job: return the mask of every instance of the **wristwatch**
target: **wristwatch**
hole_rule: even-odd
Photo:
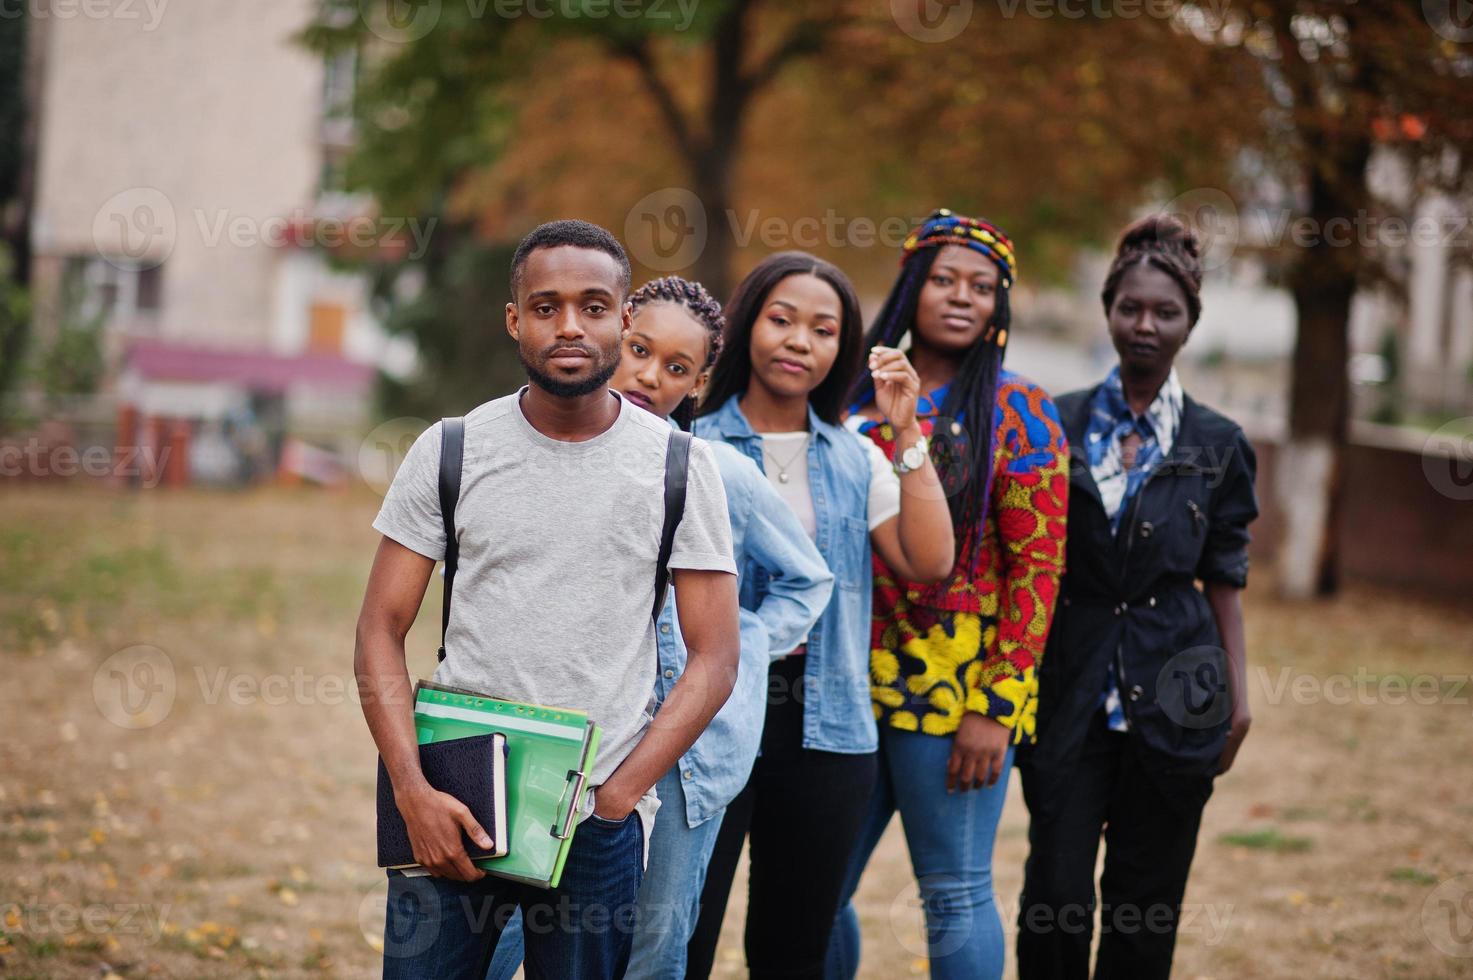
[[[898,455],[892,467],[899,476],[922,468],[926,462],[928,451],[928,439],[922,435],[915,443]]]

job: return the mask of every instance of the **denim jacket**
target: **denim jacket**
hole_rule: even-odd
[[[869,678],[872,583],[868,506],[870,467],[867,451],[857,434],[822,421],[810,407],[807,463],[817,527],[817,548],[835,577],[832,599],[808,636],[802,697],[804,701],[803,748],[858,755],[876,750],[878,742]],[[696,420],[695,434],[714,443],[725,441],[762,467],[762,437],[751,428],[734,396],[713,413]],[[762,568],[743,569],[741,587],[742,607],[750,607],[774,585]],[[773,651],[778,657],[790,651],[790,647]]]
[[[828,604],[834,578],[794,514],[773,488],[763,473],[739,452],[718,442],[711,444],[726,492],[735,555],[742,587],[740,617],[740,658],[737,682],[729,698],[701,736],[679,760],[688,825],[694,828],[719,813],[745,786],[759,747],[766,706],[767,675],[772,651],[787,652],[799,644]],[[657,703],[662,705],[685,667],[687,654],[680,632],[672,590],[658,619],[657,642],[660,669],[655,694]],[[767,579],[762,594],[744,587],[756,570]]]

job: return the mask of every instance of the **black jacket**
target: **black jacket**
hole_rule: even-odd
[[[1251,446],[1237,424],[1186,396],[1173,450],[1128,505],[1117,535],[1113,534],[1083,447],[1094,389],[1065,394],[1056,402],[1071,449],[1066,570],[1039,677],[1038,740],[1025,762],[1036,770],[1051,770],[1065,777],[1079,752],[1093,716],[1099,709],[1107,671],[1114,669],[1134,744],[1151,769],[1167,775],[1212,777],[1225,741],[1231,708],[1225,657],[1215,619],[1197,581],[1246,585],[1248,525],[1258,513],[1254,487],[1256,460]]]

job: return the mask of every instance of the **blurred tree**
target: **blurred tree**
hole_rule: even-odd
[[[636,4],[638,17],[618,17],[594,0],[545,5],[538,16],[507,16],[487,2],[423,4],[398,28],[388,21],[386,0],[330,0],[306,39],[323,51],[361,47],[367,67],[358,94],[359,145],[349,169],[350,185],[371,190],[390,215],[443,215],[429,261],[443,263],[475,239],[504,242],[540,219],[571,212],[602,222],[620,233],[645,271],[689,271],[724,296],[737,259],[789,246],[827,253],[864,284],[887,282],[906,226],[939,204],[987,214],[1020,241],[1025,285],[1065,276],[1080,245],[1103,242],[1131,212],[1152,201],[1190,212],[1203,203],[1192,194],[1257,201],[1262,181],[1284,190],[1286,207],[1320,231],[1317,243],[1274,250],[1298,313],[1289,440],[1278,466],[1289,530],[1281,581],[1296,596],[1334,589],[1339,460],[1349,413],[1347,320],[1351,296],[1376,275],[1377,245],[1336,247],[1324,235],[1341,219],[1357,230],[1376,203],[1367,187],[1366,166],[1379,139],[1415,161],[1420,180],[1466,191],[1473,92],[1465,25],[1436,21],[1434,0],[1258,0],[1246,7],[1211,1],[1159,4],[1129,17],[1107,5],[1081,5],[1040,17],[1031,4],[956,5],[967,16],[959,31],[931,32],[916,0],[916,24],[905,25],[909,1],[822,0],[801,6],[749,0],[692,4],[686,23],[671,19],[669,0]],[[705,235],[681,266],[666,265],[665,233]],[[497,311],[480,311],[469,293],[440,312],[479,310],[477,321],[433,329],[484,329]],[[415,332],[432,329],[426,316],[402,319]],[[480,369],[455,357],[445,370]],[[472,285],[464,273],[435,281]]]
[[[1278,492],[1287,519],[1279,585],[1291,597],[1333,593],[1338,586],[1337,547],[1342,451],[1347,437],[1350,403],[1348,370],[1350,305],[1358,287],[1386,278],[1382,260],[1395,249],[1377,233],[1378,222],[1399,203],[1373,196],[1366,171],[1378,142],[1410,163],[1412,208],[1430,190],[1468,196],[1473,179],[1473,46],[1473,25],[1455,20],[1455,4],[1405,0],[1260,0],[1212,19],[1192,5],[1182,6],[1198,37],[1211,45],[1240,53],[1259,70],[1244,74],[1269,112],[1253,136],[1269,172],[1288,193],[1283,203],[1297,219],[1307,219],[1308,240],[1277,244],[1299,323],[1293,357],[1288,440],[1277,462]]]
[[[662,140],[707,214],[726,215],[732,202],[732,177],[747,116],[755,98],[789,65],[818,51],[846,19],[843,3],[827,0],[796,7],[749,0],[712,0],[687,6],[666,0],[627,0],[612,11],[608,2],[577,0],[539,6],[480,3],[430,5],[431,21],[394,24],[392,0],[328,0],[304,40],[325,53],[348,47],[366,48],[376,68],[358,97],[361,146],[348,180],[372,188],[391,210],[458,184],[471,170],[488,165],[509,142],[540,130],[567,135],[566,102],[547,114],[526,111],[530,89],[557,88],[562,95],[596,105],[602,133],[618,132],[625,105],[612,102],[599,78],[583,75],[588,87],[570,91],[565,76],[589,61],[632,75],[660,123]],[[694,273],[720,295],[725,295],[731,256],[731,239],[715,234],[696,260]],[[702,79],[701,91],[693,92],[692,79]],[[570,176],[589,181],[587,170]]]
[[[30,23],[23,7],[11,15],[0,17],[0,409],[21,377],[20,369],[30,330],[30,310],[26,292],[29,268],[29,224],[30,148],[33,142],[33,129],[29,124],[26,103],[28,65],[26,40]],[[0,411],[0,429],[5,425],[6,412]]]
[[[1234,67],[1218,49],[1179,40],[1180,28],[1160,19],[1087,18],[1084,22],[976,10],[966,31],[945,45],[903,31],[890,4],[827,1],[799,8],[756,0],[726,0],[690,6],[688,22],[670,19],[671,2],[639,4],[640,17],[594,16],[595,4],[547,7],[545,17],[495,15],[501,9],[472,4],[422,4],[395,27],[379,0],[332,0],[304,38],[327,54],[347,47],[362,51],[355,116],[358,146],[346,170],[348,186],[372,191],[385,215],[434,215],[441,220],[424,263],[424,283],[472,289],[460,298],[437,300],[442,314],[477,309],[477,319],[448,324],[425,315],[428,304],[389,322],[422,337],[433,358],[457,330],[491,330],[499,336],[499,309],[478,309],[474,289],[451,257],[479,241],[507,242],[540,219],[574,213],[614,228],[644,273],[680,271],[703,280],[718,296],[727,294],[735,256],[802,246],[841,262],[861,282],[887,281],[908,227],[938,204],[977,210],[1002,222],[1024,244],[1029,282],[1064,274],[1080,241],[1099,241],[1151,185],[1221,182],[1240,127],[1200,125],[1204,115],[1224,122],[1252,110],[1214,82]],[[459,356],[426,368],[442,375],[439,391],[468,389],[480,367]],[[1180,71],[1168,74],[1134,56],[1143,48],[1176,42]],[[668,263],[687,235],[701,235],[680,266]],[[487,351],[505,361],[511,345],[493,340]],[[384,269],[382,296],[393,302],[392,269]]]

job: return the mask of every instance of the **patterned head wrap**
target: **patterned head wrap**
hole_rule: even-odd
[[[1016,259],[1012,242],[1003,231],[985,220],[958,215],[947,209],[938,209],[907,237],[903,245],[903,262],[920,249],[949,244],[957,244],[980,252],[996,262],[1001,274],[1001,287],[1009,290],[1017,276]]]

